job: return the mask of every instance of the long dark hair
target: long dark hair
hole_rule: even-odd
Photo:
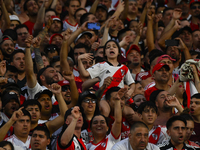
[[[120,55],[121,57],[121,49],[117,41],[110,39],[112,40],[109,40],[105,43],[103,51],[104,58],[107,60],[107,56],[105,56],[106,45],[110,42],[113,42],[117,45],[119,54],[118,59]]]

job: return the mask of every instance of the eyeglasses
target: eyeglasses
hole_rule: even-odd
[[[70,90],[70,86],[62,86],[62,92],[66,92],[66,91]]]
[[[200,6],[192,6],[191,9],[198,9],[196,8],[200,9]]]
[[[18,33],[19,36],[26,35],[29,33],[27,32],[21,32],[23,33]]]
[[[96,103],[96,99],[84,99],[83,102],[87,103],[91,102],[92,103]]]

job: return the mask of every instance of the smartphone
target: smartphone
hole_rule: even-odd
[[[179,40],[166,40],[165,43],[166,46],[178,46],[179,44]]]
[[[100,30],[100,23],[87,23],[87,28],[89,29],[96,30]]]

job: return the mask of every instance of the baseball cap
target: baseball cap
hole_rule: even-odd
[[[66,80],[61,80],[63,81],[59,81],[58,84],[61,86],[69,85],[69,82]]]
[[[39,91],[36,95],[35,93],[34,99],[38,100],[42,94],[46,94],[49,95],[50,99],[51,98],[53,94],[50,90],[46,89],[45,90],[41,91],[43,90]]]
[[[181,33],[185,30],[192,34],[192,29],[188,26],[186,26],[180,29],[180,30],[175,32],[172,36],[172,40],[173,39],[177,37],[181,34],[183,34]]]
[[[10,100],[16,100],[14,101],[20,105],[18,97],[16,93],[14,92],[7,92],[9,93],[4,93],[6,94],[2,95],[1,101],[2,99],[2,104],[3,108],[9,101],[10,103]]]
[[[83,92],[79,95],[79,99],[82,101],[85,97],[90,97],[96,99],[97,99],[97,96],[93,93],[90,91],[88,90]]]
[[[80,33],[82,34],[79,34],[75,41],[76,43],[78,39],[82,37],[82,36],[86,34],[87,35],[91,38],[92,37],[92,33],[91,33],[87,31],[84,32]]]
[[[107,13],[108,11],[108,10],[106,6],[102,4],[98,4],[97,9],[99,8],[103,8]]]
[[[158,64],[161,60],[166,59],[170,59],[171,61],[175,61],[177,60],[173,59],[168,55],[161,55],[157,60],[156,64],[157,62]]]
[[[51,17],[53,21],[58,21],[62,22],[61,19],[57,16],[51,16]]]
[[[200,0],[191,0],[190,3],[190,8],[191,6],[192,5],[195,3],[200,3]]]
[[[126,53],[126,58],[127,56],[130,52],[131,50],[135,50],[139,52],[140,55],[140,49],[137,45],[133,44],[133,46],[132,44]]]
[[[159,70],[163,67],[165,67],[169,72],[170,69],[168,65],[163,63],[159,63],[155,65],[152,71],[152,74],[154,74],[154,72]]]
[[[10,20],[13,21],[19,21],[17,22],[21,23],[17,15],[9,15]]]
[[[2,37],[0,41],[1,41],[0,43],[1,45],[4,41],[9,40],[10,40],[14,43],[13,39],[9,36],[7,35],[6,35],[2,36]]]
[[[53,34],[50,38],[49,45],[50,43],[51,45],[53,37],[58,36],[60,36],[63,40],[63,36],[61,34],[57,33]]]

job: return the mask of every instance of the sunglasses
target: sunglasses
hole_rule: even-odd
[[[94,104],[95,102],[96,104],[96,99],[84,99],[83,102],[88,103],[90,102]]]
[[[196,8],[200,9],[200,6],[192,6],[191,9],[198,9]]]
[[[62,86],[62,92],[66,92],[66,91],[70,90],[70,86]]]

